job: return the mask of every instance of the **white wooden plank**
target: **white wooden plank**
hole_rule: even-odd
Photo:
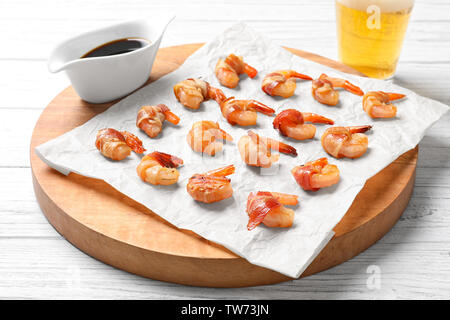
[[[102,1],[70,0],[59,1],[55,0],[39,1],[39,7],[30,6],[29,1],[5,1],[0,4],[0,18],[11,19],[21,18],[46,20],[56,17],[64,19],[78,17],[101,19],[130,19],[147,14],[164,11],[171,11],[185,19],[196,20],[220,18],[228,16],[247,17],[262,20],[295,20],[300,19],[313,21],[334,19],[334,0],[318,0],[314,1],[304,0],[291,1],[287,0],[279,1],[275,3],[271,0],[231,0],[225,1],[195,0],[187,2],[172,0],[152,0],[151,2],[143,0],[130,0],[125,2],[101,0]],[[450,5],[447,1],[435,1],[417,0],[413,12],[413,19],[417,20],[436,21],[449,20],[447,13]]]
[[[301,20],[285,21],[281,24],[274,21],[267,21],[240,19],[230,19],[227,15],[227,19],[219,18],[213,20],[189,21],[177,18],[168,28],[161,45],[166,46],[209,41],[224,30],[240,20],[244,21],[250,26],[272,39],[276,44],[294,47],[326,56],[333,59],[337,59],[336,30],[334,20],[319,22]],[[58,19],[46,20],[28,19],[30,20],[16,21],[0,20],[0,35],[10,44],[0,52],[0,59],[39,59],[46,60],[54,46],[69,37],[120,21],[116,19],[111,20],[83,19],[72,21]],[[450,26],[450,21],[437,22],[419,21],[413,21],[408,30],[400,61],[405,62],[449,62],[450,48],[447,31]],[[20,38],[5,32],[10,28],[14,28],[21,36]],[[432,48],[439,47],[439,51],[432,50]],[[28,32],[30,28],[34,33]]]
[[[66,20],[59,19],[47,21],[32,19],[24,23],[13,21],[14,28],[23,36],[19,39],[6,33],[5,37],[10,44],[5,50],[0,51],[0,59],[46,59],[55,45],[69,37],[74,36],[84,31],[88,31],[121,21],[119,20],[80,19],[69,24]],[[243,20],[258,31],[273,39],[276,43],[311,51],[333,58],[337,56],[335,29],[333,22],[326,22],[319,24],[301,20],[295,21],[286,21],[281,25],[275,22]],[[170,24],[160,46],[167,46],[210,41],[225,29],[242,19],[229,19],[228,15],[226,19],[222,19],[195,21],[188,21],[178,18]],[[11,22],[6,20],[0,20],[0,30],[11,28]],[[321,37],[315,36],[318,29],[323,32]],[[29,28],[34,30],[33,35],[28,32]],[[31,45],[34,50],[29,50]]]
[[[29,167],[29,147],[33,128],[42,110],[36,109],[18,110],[14,109],[10,110],[6,110],[0,109],[0,134],[5,138],[4,148],[2,152],[6,156],[2,157],[5,161],[0,160],[0,166],[7,167]]]
[[[279,299],[407,299],[420,297],[424,299],[437,298],[447,298],[450,285],[447,268],[441,267],[448,264],[450,258],[448,251],[442,250],[442,243],[429,243],[427,248],[415,248],[418,243],[385,243],[381,241],[355,258],[339,266],[319,274],[296,281],[270,286],[234,289],[197,288],[164,283],[138,277],[105,265],[80,252],[64,240],[48,239],[37,241],[33,239],[0,239],[0,247],[8,246],[7,254],[0,257],[0,298],[54,298],[56,294],[58,298],[147,299]],[[368,267],[374,265],[380,268],[380,289],[371,289],[366,286],[370,274],[366,272]],[[413,232],[408,229],[400,229],[400,222],[391,233],[396,232],[398,237],[406,237]],[[389,234],[384,239],[390,239]]]
[[[0,68],[1,72],[0,81],[0,86],[2,89],[2,99],[0,99],[0,109],[44,109],[55,96],[65,88],[70,85],[70,82],[64,73],[52,74],[48,71],[45,61],[0,60]],[[22,117],[27,117],[34,113],[23,111]]]
[[[216,3],[204,0],[186,3],[177,1],[130,1],[125,3],[106,1],[58,1],[53,0],[40,3],[39,7],[29,5],[26,1],[2,2],[0,6],[0,37],[9,44],[0,54],[1,59],[46,59],[50,51],[57,43],[70,36],[116,22],[152,14],[160,14],[166,12],[177,12],[177,18],[170,26],[162,44],[164,46],[194,42],[203,42],[209,40],[222,30],[238,20],[246,21],[257,30],[270,36],[277,43],[312,51],[333,58],[337,57],[333,1],[297,2],[287,1],[274,5],[272,1],[236,1],[229,3]],[[450,4],[445,2],[432,3],[425,1],[417,1],[408,33],[402,61],[448,61],[450,50],[448,42],[448,29],[450,21],[447,14]],[[440,47],[441,57],[435,55],[436,51],[429,48]],[[16,30],[12,34],[9,30]]]

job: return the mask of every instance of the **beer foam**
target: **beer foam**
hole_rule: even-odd
[[[347,7],[352,8],[357,10],[366,11],[369,6],[374,5],[380,7],[381,12],[393,12],[400,11],[411,8],[414,4],[414,0],[338,0],[336,1]]]

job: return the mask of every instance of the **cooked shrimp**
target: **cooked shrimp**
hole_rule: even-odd
[[[195,200],[206,203],[210,203],[223,200],[232,196],[233,192],[230,179],[225,177],[234,173],[235,169],[234,165],[230,165],[225,167],[209,171],[205,173],[193,175],[189,180],[187,186],[187,191]]]
[[[187,141],[190,146],[194,151],[199,152],[206,153],[212,156],[221,151],[223,147],[223,143],[216,140],[221,140],[232,141],[233,139],[231,136],[219,127],[218,123],[211,121],[199,121],[194,123],[192,127],[187,136]]]
[[[363,126],[337,127],[332,127],[327,129],[322,136],[321,141],[324,150],[335,158],[340,158],[344,157],[351,158],[357,158],[362,156],[366,151],[368,147],[368,138],[364,133],[373,127],[369,125],[365,125]]]
[[[261,137],[252,131],[248,131],[248,135],[241,137],[238,143],[238,148],[242,159],[247,165],[266,168],[270,167],[275,162],[279,160],[279,154],[272,154],[270,149],[296,156],[297,152],[294,147],[273,139],[265,137]]]
[[[296,79],[312,80],[312,78],[306,75],[297,72],[293,70],[280,70],[267,74],[263,80],[262,85],[262,90],[267,94],[271,96],[280,96],[284,98],[291,97],[295,92],[296,86]]]
[[[348,91],[354,94],[362,96],[364,93],[360,88],[346,80],[338,78],[334,78],[330,77],[325,74],[321,74],[321,76],[317,79],[313,80],[312,85],[312,94],[315,99],[320,103],[328,105],[333,106],[337,105],[339,98],[339,92],[334,89],[336,87],[343,88]]]
[[[298,205],[298,196],[288,194],[272,192],[263,192],[251,192],[248,197],[247,204],[247,213],[249,217],[249,221],[246,228],[250,231],[260,224],[261,222],[268,227],[291,227],[294,219],[294,211],[291,209],[285,208],[284,205]]]
[[[363,109],[370,117],[375,118],[391,118],[396,116],[397,111],[397,107],[395,105],[388,103],[391,101],[400,99],[406,96],[404,94],[394,93],[388,93],[381,91],[374,91],[364,94],[362,105],[363,105]]]
[[[316,127],[312,124],[305,124],[305,121],[311,122],[313,123],[334,124],[333,120],[327,118],[317,114],[306,112],[301,112],[297,110],[293,109],[287,109],[278,114],[273,121],[273,125],[274,129],[278,130],[283,136],[287,136],[294,139],[299,140],[312,139],[315,135],[316,131]]]
[[[127,131],[122,131],[121,133],[125,139],[126,144],[136,153],[141,154],[147,150],[143,148],[143,143],[138,137],[131,133]]]
[[[143,153],[145,150],[142,145],[142,141],[134,135],[126,131],[120,132],[114,129],[110,128],[106,128],[98,131],[95,144],[97,149],[105,156],[113,160],[119,161],[129,156],[132,150],[137,153]]]
[[[215,74],[220,83],[224,86],[230,88],[234,88],[238,85],[239,81],[239,75],[245,73],[251,78],[254,78],[257,74],[257,70],[244,62],[242,57],[231,54],[223,60],[219,59],[216,65],[215,70]]]
[[[233,98],[235,97],[230,97],[222,102],[220,105],[221,111],[223,115],[231,125],[235,125],[246,126],[255,125],[257,120],[257,111],[267,115],[271,115],[275,113],[275,110],[255,100],[237,100]]]
[[[294,167],[291,171],[297,183],[305,190],[316,191],[321,188],[328,187],[335,184],[339,182],[339,168],[335,165],[329,164],[327,158],[320,158],[320,159],[308,162],[303,165]]]
[[[179,158],[166,153],[158,152],[153,152],[143,157],[141,161],[137,167],[137,173],[140,178],[144,181],[154,185],[169,185],[174,184],[178,181],[179,175],[177,168],[178,166],[183,164],[183,160]]]
[[[157,136],[162,130],[162,126],[164,121],[166,120],[174,124],[179,124],[180,118],[171,112],[167,106],[163,104],[159,104],[155,106],[144,106],[138,111],[136,122],[136,126],[144,131],[148,136],[152,138]]]
[[[173,87],[176,98],[186,107],[192,109],[198,109],[201,102],[211,99],[213,99],[218,103],[219,103],[227,98],[220,89],[210,86],[208,82],[198,79],[191,78],[181,82],[177,84]]]
[[[275,162],[279,161],[279,154],[272,154],[269,148],[265,144],[261,143],[256,143],[249,135],[245,135],[240,138],[238,143],[238,147],[242,160],[247,164],[253,166],[259,167],[268,168]]]

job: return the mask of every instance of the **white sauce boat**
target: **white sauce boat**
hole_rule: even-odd
[[[82,34],[64,41],[53,50],[48,61],[48,69],[53,73],[61,71],[66,72],[75,90],[82,99],[91,103],[102,103],[114,100],[130,93],[144,84],[150,76],[153,63],[163,35],[168,24],[176,17],[175,16],[158,17],[150,20],[136,20],[117,24]],[[103,44],[123,38],[143,38],[151,42],[150,44],[133,51],[115,55],[87,58],[80,58],[86,53]]]

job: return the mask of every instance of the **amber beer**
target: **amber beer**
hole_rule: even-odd
[[[370,77],[385,79],[392,77],[394,75],[411,12],[414,4],[414,0],[336,0],[336,12],[339,58],[342,62],[360,71]]]

